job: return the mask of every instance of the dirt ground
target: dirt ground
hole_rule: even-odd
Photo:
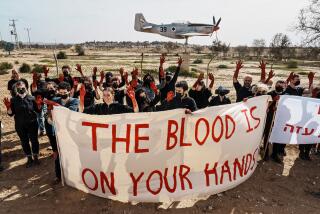
[[[196,201],[188,201],[170,204],[142,203],[133,205],[105,199],[84,193],[70,187],[52,184],[54,177],[54,163],[47,137],[40,137],[41,165],[26,169],[25,164],[26,160],[23,153],[18,136],[15,132],[13,119],[5,115],[4,106],[1,101],[1,120],[4,125],[1,141],[3,163],[5,170],[0,173],[0,213],[158,213],[279,213],[320,213],[320,198],[314,196],[313,192],[320,192],[320,155],[311,154],[312,161],[303,161],[298,158],[298,150],[296,146],[287,146],[286,150],[287,154],[284,158],[284,164],[278,164],[271,161],[265,162],[260,161],[258,166],[252,177],[242,184],[231,190]],[[50,59],[50,53],[41,52],[34,55],[26,54],[16,55],[9,57],[1,57],[0,61],[7,61],[13,63],[18,59],[20,63],[25,62],[33,64],[45,59]],[[101,60],[91,58],[86,60],[75,58],[63,62],[73,65],[78,62],[82,62],[86,67],[100,63],[102,68],[104,62],[110,66],[111,62],[121,64],[109,55],[100,55]],[[215,64],[228,63],[229,69],[223,70],[215,70],[216,80],[216,85],[222,84],[232,88],[231,78],[233,65],[229,62],[220,61]],[[0,75],[0,100],[8,95],[6,85],[11,75]],[[254,80],[258,80],[257,66],[256,62],[247,62],[247,66],[244,70],[254,76]],[[284,78],[288,71],[280,68],[276,70],[277,78]],[[134,55],[125,59],[128,68],[133,61],[138,59],[138,55]],[[150,66],[157,67],[158,55],[151,59],[155,62],[150,62]],[[312,67],[302,67],[299,72],[304,72],[317,69]],[[31,74],[24,75],[27,79],[31,80]],[[318,78],[315,83],[319,83],[319,70],[317,70]],[[306,83],[304,76],[301,82]],[[195,65],[204,68],[205,65]],[[192,83],[192,79],[187,79]]]

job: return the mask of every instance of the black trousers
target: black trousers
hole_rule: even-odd
[[[16,124],[15,127],[17,133],[19,137],[21,142],[22,148],[24,152],[27,156],[37,155],[39,154],[39,150],[38,131],[38,125],[37,121],[33,121],[35,122],[32,122],[24,124]],[[31,143],[31,148],[30,145],[29,140]]]
[[[49,139],[50,144],[54,153],[55,151],[57,154],[57,158],[55,160],[55,173],[57,178],[60,179],[61,179],[61,171],[59,157],[57,146],[56,135],[55,137],[54,129],[52,125],[48,123],[47,118],[45,121],[45,125],[46,133]]]
[[[309,156],[311,149],[313,145],[314,144],[306,144],[304,145],[300,144],[299,146],[300,154],[304,154],[305,156]]]

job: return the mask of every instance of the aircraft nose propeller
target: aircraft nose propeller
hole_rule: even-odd
[[[220,29],[219,25],[221,21],[221,19],[220,17],[218,21],[216,24],[215,16],[213,16],[213,23],[212,32],[210,36],[211,37],[213,33],[214,32],[219,30]]]

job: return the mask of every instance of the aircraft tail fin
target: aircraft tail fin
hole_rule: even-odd
[[[142,31],[144,26],[146,26],[148,23],[144,17],[142,13],[138,13],[136,14],[135,15],[135,22],[134,29],[137,31]]]

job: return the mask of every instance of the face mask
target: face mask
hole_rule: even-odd
[[[276,92],[283,92],[283,87],[279,86],[276,86],[275,88]]]
[[[180,93],[176,92],[176,96],[178,99],[182,98],[182,93]]]
[[[63,71],[63,75],[66,76],[68,76],[68,71]]]
[[[66,99],[70,96],[68,94],[60,95],[62,94],[58,95],[62,98],[60,99]]]
[[[47,93],[48,97],[54,97],[55,95],[55,90],[48,90]]]
[[[26,90],[26,88],[19,88],[18,87],[17,92],[21,95],[25,94]]]
[[[300,80],[296,82],[293,84],[296,86],[300,85]]]
[[[219,92],[218,95],[222,96],[222,97],[226,95],[226,93],[224,92]]]
[[[167,77],[166,75],[166,82],[170,82],[172,78],[172,77],[168,75]]]

